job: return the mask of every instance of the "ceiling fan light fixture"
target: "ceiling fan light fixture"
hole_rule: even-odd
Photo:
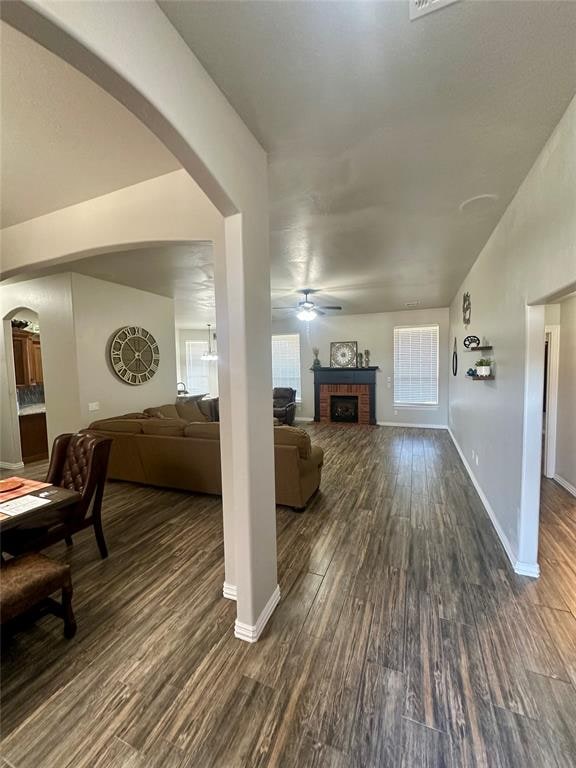
[[[302,308],[297,314],[297,318],[302,321],[309,322],[313,320],[317,317],[316,311],[312,308]]]

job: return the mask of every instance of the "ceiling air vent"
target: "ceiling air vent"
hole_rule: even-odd
[[[415,20],[423,16],[459,1],[460,0],[409,0],[409,10],[410,20]]]

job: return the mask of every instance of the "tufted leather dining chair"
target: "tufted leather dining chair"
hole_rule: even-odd
[[[77,503],[62,510],[56,519],[42,528],[18,528],[3,535],[2,549],[13,554],[42,549],[60,540],[64,539],[68,545],[72,545],[72,534],[93,525],[101,557],[106,558],[108,554],[102,526],[101,510],[109,457],[112,440],[88,433],[60,434],[54,441],[46,482],[79,493],[81,498]]]

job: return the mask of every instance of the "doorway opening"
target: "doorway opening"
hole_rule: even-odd
[[[31,310],[21,309],[14,314],[10,320],[19,429],[22,461],[26,464],[48,458],[48,444],[46,422],[46,410],[42,361],[42,350],[38,315]]]

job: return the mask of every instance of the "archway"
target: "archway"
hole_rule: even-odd
[[[218,320],[221,355],[223,338],[227,341],[228,361],[223,356],[223,375],[230,379],[229,398],[222,392],[222,461],[225,485],[230,482],[224,498],[227,550],[233,537],[234,563],[226,571],[226,581],[236,586],[238,596],[236,635],[248,640],[256,640],[280,597],[277,585],[272,416],[262,413],[261,404],[269,399],[271,388],[270,309],[266,155],[155,3],[49,4],[39,0],[2,4],[2,18],[92,78],[142,120],[174,154],[225,217],[225,251],[217,253],[216,291],[225,297],[225,318]],[[11,268],[30,267],[18,254],[12,254]]]

